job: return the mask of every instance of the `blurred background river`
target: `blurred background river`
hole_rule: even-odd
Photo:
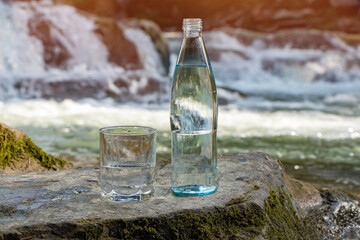
[[[360,197],[360,1],[313,0],[295,4],[288,1],[244,1],[240,2],[224,1],[165,1],[137,1],[133,0],[113,1],[2,1],[0,3],[0,122],[24,131],[45,151],[71,162],[76,167],[97,165],[99,152],[98,131],[102,126],[131,124],[151,126],[158,129],[158,158],[170,158],[169,90],[170,82],[182,36],[181,29],[182,17],[203,17],[205,30],[204,37],[218,87],[219,107],[218,152],[223,154],[260,151],[268,153],[283,161],[287,173],[297,178],[319,186],[346,190]]]

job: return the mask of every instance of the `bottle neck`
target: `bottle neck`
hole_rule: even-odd
[[[201,19],[184,19],[183,26],[184,38],[183,38],[177,63],[179,65],[201,65],[208,66],[209,64],[204,42],[202,38],[202,30]]]
[[[202,20],[198,18],[188,18],[183,20],[183,27],[184,37],[187,38],[192,38],[201,37],[202,35]]]
[[[184,29],[183,34],[184,38],[195,38],[202,37],[202,31],[190,29]]]

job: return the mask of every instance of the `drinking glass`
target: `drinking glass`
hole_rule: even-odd
[[[138,126],[114,126],[100,129],[100,183],[102,196],[113,201],[128,202],[138,202],[153,195],[156,182],[156,129],[150,127]]]

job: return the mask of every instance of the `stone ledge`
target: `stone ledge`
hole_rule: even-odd
[[[9,173],[1,178],[2,186],[0,190],[0,239],[16,239],[30,237],[34,239],[76,238],[81,239],[115,238],[144,239],[227,239],[231,238],[246,239],[317,239],[316,233],[302,219],[296,204],[290,195],[286,187],[282,176],[284,170],[277,160],[264,153],[250,153],[223,156],[219,157],[220,186],[217,192],[211,195],[194,197],[180,197],[172,194],[170,188],[170,177],[171,166],[164,161],[158,164],[158,172],[156,192],[155,196],[140,203],[114,203],[100,197],[97,168],[87,168],[76,170],[65,170],[53,172],[45,172]]]

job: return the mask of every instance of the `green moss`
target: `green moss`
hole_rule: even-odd
[[[38,161],[40,165],[48,169],[52,169],[63,168],[66,163],[65,161],[54,157],[44,152],[32,142],[32,140],[25,135],[18,137],[8,128],[0,124],[0,168],[5,169],[6,167],[10,167],[14,166],[17,162],[30,160],[29,159]]]
[[[91,224],[85,225],[87,226],[82,229],[81,229],[76,233],[76,237],[80,238],[81,239],[100,239],[102,235],[104,232],[104,228],[103,224],[99,223],[95,225]]]
[[[284,239],[284,240],[291,239],[311,239],[315,240],[320,238],[316,232],[316,229],[310,225],[302,219],[300,219],[294,207],[290,196],[283,188],[279,189],[275,188],[270,188],[269,197],[266,199],[264,208],[266,215],[267,228],[266,229],[265,238],[270,240],[275,239],[279,240]]]
[[[95,239],[107,237],[122,239],[253,239],[260,234],[264,226],[264,217],[262,209],[258,206],[254,204],[245,205],[235,204],[222,208],[216,208],[211,210],[197,211],[188,210],[183,212],[157,218],[146,219],[127,221],[121,220],[108,220],[100,224],[102,229],[100,232],[97,226],[99,223],[88,224],[75,235],[81,239]]]
[[[135,220],[107,220],[99,223],[83,222],[83,228],[75,235],[81,239],[180,239],[255,239],[258,235],[267,239],[310,239],[315,240],[319,238],[315,230],[299,217],[293,205],[290,195],[283,188],[270,188],[269,196],[264,203],[264,208],[249,202],[244,198],[235,199],[229,202],[225,207],[199,210],[186,210],[179,213],[164,215],[154,218],[146,218]]]
[[[283,163],[278,159],[277,160],[277,161],[282,168],[285,168]]]

